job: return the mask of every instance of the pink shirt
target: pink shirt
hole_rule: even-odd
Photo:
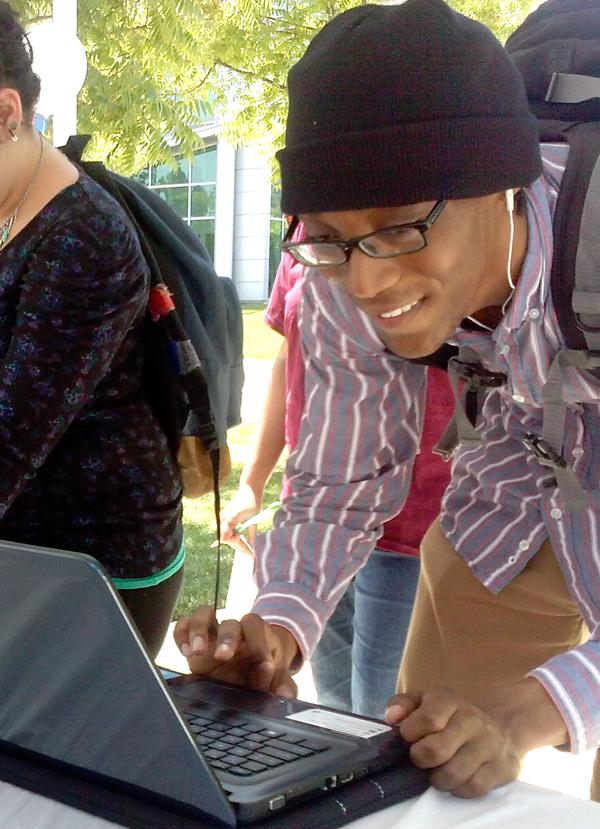
[[[427,399],[419,454],[415,457],[409,494],[401,513],[384,525],[384,533],[377,545],[379,549],[414,555],[418,555],[421,540],[428,527],[439,514],[441,499],[449,480],[450,466],[432,451],[451,417],[453,409],[453,396],[445,371],[429,367],[428,372]],[[265,314],[266,323],[285,337],[288,348],[286,370],[286,411],[285,434],[286,444],[291,451],[297,444],[304,403],[304,366],[297,320],[297,312],[301,294],[303,266],[284,251]],[[290,493],[289,483],[285,477],[282,486],[282,498]],[[300,224],[294,235],[294,239],[303,236],[303,228]]]

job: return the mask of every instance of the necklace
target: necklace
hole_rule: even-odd
[[[0,226],[0,251],[6,245],[9,239],[14,223],[21,208],[30,194],[34,183],[37,177],[41,165],[44,148],[44,144],[42,135],[38,133],[40,141],[40,150],[38,160],[34,171],[30,181],[24,193],[13,212],[9,216]]]

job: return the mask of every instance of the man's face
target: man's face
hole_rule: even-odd
[[[464,318],[486,308],[502,304],[509,292],[506,274],[509,240],[509,221],[502,193],[480,198],[449,201],[436,222],[426,233],[427,247],[417,252],[386,259],[370,258],[357,248],[353,251],[349,262],[340,266],[321,269],[323,276],[339,283],[359,308],[369,316],[386,346],[400,356],[411,358],[423,357],[436,351],[456,329]],[[435,202],[428,202],[408,206],[302,215],[307,237],[328,235],[332,239],[348,240],[391,226],[417,221],[427,216]],[[519,232],[515,238],[515,261],[525,253],[524,220],[519,222]]]

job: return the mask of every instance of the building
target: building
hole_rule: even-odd
[[[139,178],[162,196],[201,238],[213,259],[218,275],[232,278],[242,302],[265,302],[280,258],[279,246],[285,224],[279,209],[279,192],[271,186],[268,164],[255,147],[234,148],[218,138],[218,130],[214,122],[203,125],[198,131],[205,145],[190,161],[182,159],[176,171],[168,164],[151,166],[139,174]]]

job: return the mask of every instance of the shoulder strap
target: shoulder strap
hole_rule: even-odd
[[[565,137],[569,144],[569,157],[562,181],[554,218],[553,233],[555,239],[551,278],[551,290],[560,328],[568,349],[600,351],[600,235],[598,231],[600,224],[600,123],[575,124],[565,131]]]

